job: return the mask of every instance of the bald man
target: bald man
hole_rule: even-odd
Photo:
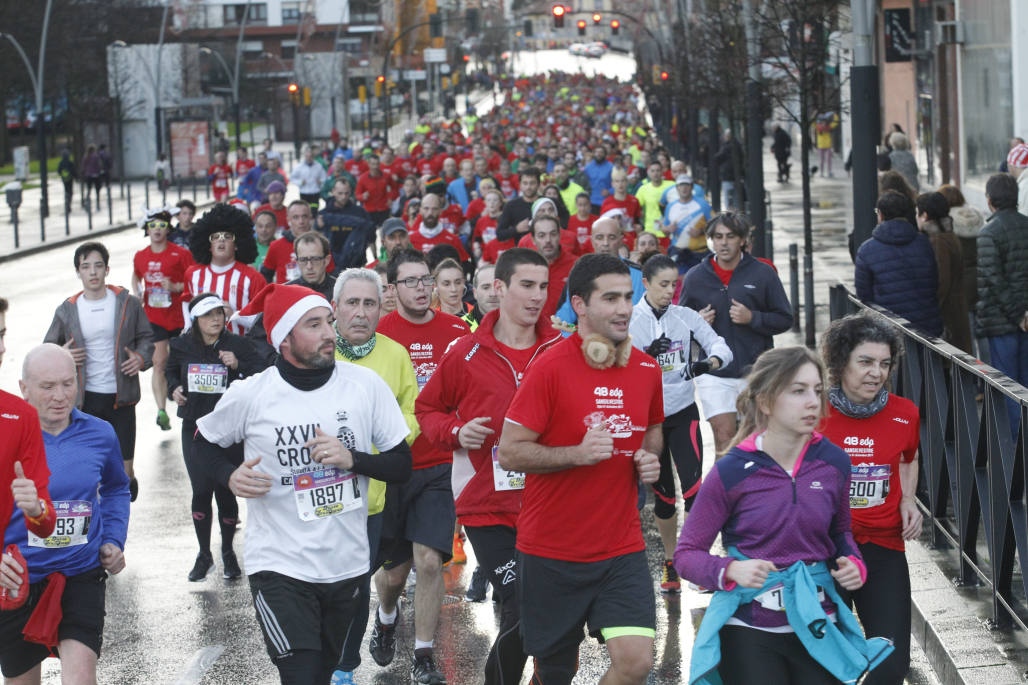
[[[27,529],[25,515],[16,511],[5,533],[5,545],[16,544],[28,565],[29,583],[28,601],[17,610],[0,612],[0,670],[9,682],[40,683],[40,665],[54,646],[59,651],[64,682],[96,683],[96,664],[101,650],[104,628],[106,577],[118,573],[126,566],[123,551],[128,528],[130,492],[119,443],[111,424],[76,409],[77,377],[75,362],[69,350],[48,342],[32,349],[25,357],[20,387],[23,395],[37,412],[45,446],[47,464],[52,474],[49,485],[57,522],[52,534],[44,538]],[[62,613],[61,622],[40,643],[27,641],[21,632],[41,601],[44,589],[55,582],[51,574],[61,574],[67,584],[58,596]]]

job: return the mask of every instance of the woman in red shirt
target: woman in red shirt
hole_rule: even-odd
[[[867,581],[861,589],[842,596],[854,605],[867,634],[892,639],[896,650],[863,681],[867,685],[900,685],[908,673],[911,629],[910,584],[904,542],[919,537],[923,520],[915,499],[918,476],[919,410],[911,401],[888,392],[888,383],[903,348],[899,330],[879,314],[853,315],[833,322],[822,338],[822,351],[832,387],[829,392],[830,410],[822,431],[826,437],[849,454],[851,461],[850,503],[853,533],[867,568]]]

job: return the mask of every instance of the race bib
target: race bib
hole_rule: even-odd
[[[679,371],[684,367],[686,358],[685,351],[681,340],[677,340],[672,342],[671,346],[667,352],[658,355],[657,361],[661,368],[662,372],[668,372]]]
[[[851,509],[873,508],[884,504],[889,492],[891,469],[890,465],[864,465],[851,467],[850,503]]]
[[[148,291],[148,303],[153,308],[167,308],[171,306],[172,301],[170,292],[165,288],[158,286],[153,286]]]
[[[785,598],[784,600],[785,589],[784,584],[778,584],[756,596],[754,600],[767,610],[780,612],[785,610]],[[818,587],[817,592],[819,604],[827,600],[823,588]]]
[[[286,264],[286,280],[291,281],[300,278],[301,274],[300,268],[297,262],[291,261]]]
[[[498,461],[497,448],[495,445],[492,449],[492,463],[494,479],[494,489],[498,492],[503,491],[520,490],[524,489],[525,481],[525,474],[521,472],[505,470],[500,465]]]
[[[49,537],[41,538],[28,531],[28,543],[30,547],[53,548],[64,548],[86,544],[92,515],[92,505],[89,501],[73,500],[69,501],[53,501],[56,518],[55,530]]]
[[[341,471],[333,467],[294,476],[293,480],[298,516],[303,521],[315,521],[342,514],[361,507],[363,502],[356,474],[348,471]]]
[[[221,364],[190,364],[187,369],[187,390],[192,393],[211,394],[221,394],[226,391],[228,384],[228,368]]]

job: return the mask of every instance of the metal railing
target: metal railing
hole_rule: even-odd
[[[1028,429],[1028,390],[1000,372],[947,343],[915,331],[907,321],[881,308],[864,304],[841,284],[830,287],[830,315],[832,320],[863,310],[879,311],[902,330],[905,346],[894,391],[919,406],[921,475],[917,494],[936,547],[952,546],[959,561],[959,584],[966,586],[985,585],[991,593],[994,627],[1027,629],[1028,609],[1023,599],[1028,591],[1028,474],[1024,436]],[[1008,400],[1019,405],[1020,436],[1015,440],[1007,409]],[[1015,587],[1015,571],[1019,571],[1020,579]],[[984,549],[978,548],[984,536]]]

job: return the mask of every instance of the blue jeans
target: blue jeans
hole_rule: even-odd
[[[735,209],[739,208],[737,195],[736,182],[723,180],[721,183],[722,207],[724,210]]]
[[[1020,384],[1028,386],[1028,333],[1018,331],[1016,332],[987,338],[991,362],[992,366]],[[1019,432],[1020,414],[1019,403],[1012,400],[1006,399],[1011,431],[1015,441]]]

